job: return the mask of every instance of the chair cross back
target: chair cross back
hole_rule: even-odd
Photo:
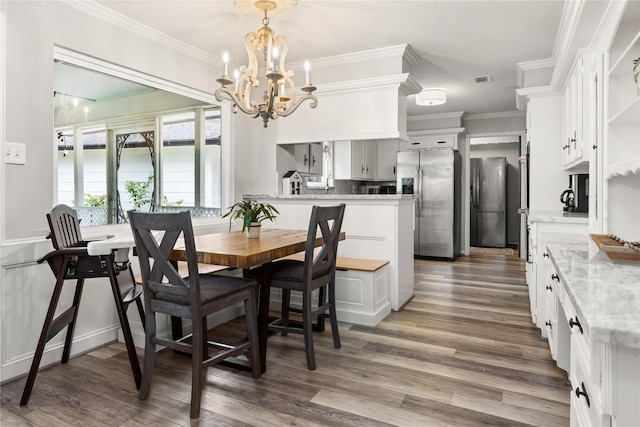
[[[159,244],[156,239],[153,232],[155,227],[152,222],[148,223],[137,221],[133,230],[136,239],[139,239],[142,245],[136,245],[139,257],[143,279],[154,293],[159,292],[182,297],[189,297],[191,288],[188,283],[177,270],[175,265],[169,262],[169,256],[179,237],[185,230],[185,243],[191,242],[194,252],[193,236],[188,234],[189,225],[183,223],[185,216],[176,217],[177,221],[173,224],[178,225],[175,229],[167,229],[170,225],[166,223],[162,225],[166,230]],[[197,280],[197,275],[189,274],[190,280]],[[197,271],[197,267],[189,266],[189,272]],[[151,266],[150,259],[154,259],[153,266]],[[163,282],[163,278],[167,279],[168,283]],[[148,271],[148,277],[143,277]],[[193,291],[198,290],[194,286]]]
[[[336,207],[324,207],[321,209],[313,209],[310,221],[305,251],[305,266],[304,275],[310,280],[331,273],[335,266],[338,242],[341,230],[341,225],[343,213],[340,206]],[[323,240],[323,244],[318,254],[314,257],[315,244],[314,244],[318,228]]]

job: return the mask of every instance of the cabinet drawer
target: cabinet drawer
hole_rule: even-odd
[[[422,137],[418,139],[411,138],[409,142],[405,142],[404,145],[404,149],[425,149],[429,148],[427,142],[427,137]]]
[[[588,375],[584,370],[584,366],[578,357],[572,352],[571,359],[570,380],[572,385],[570,407],[570,426],[611,426],[611,420],[609,416],[603,413],[600,397],[596,392],[595,388]]]
[[[443,148],[447,148],[456,149],[457,147],[457,135],[451,134],[449,135],[437,135],[427,136],[426,141],[427,147],[431,149]]]

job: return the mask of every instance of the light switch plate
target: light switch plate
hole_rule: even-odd
[[[9,142],[5,142],[4,147],[4,159],[5,163],[10,164],[15,164],[22,165],[26,164],[26,145],[22,143]]]

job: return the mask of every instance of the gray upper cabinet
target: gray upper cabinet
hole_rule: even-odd
[[[314,143],[310,144],[294,144],[294,159],[295,157],[296,170],[303,173],[308,173],[316,175],[322,175],[323,171],[323,158],[322,143]]]

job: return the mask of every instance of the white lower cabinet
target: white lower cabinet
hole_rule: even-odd
[[[544,237],[545,233],[588,233],[588,218],[583,215],[563,216],[561,210],[559,213],[533,212],[528,216],[529,243],[526,270],[526,279],[529,291],[532,320],[540,330],[542,337],[547,337],[546,321],[550,321],[547,317],[547,289],[549,276],[544,272],[546,268],[545,261],[549,258],[545,246]]]
[[[593,341],[569,295],[567,285],[563,282],[562,275],[553,259],[554,254],[544,247],[549,256],[542,274],[547,277],[546,282],[551,289],[546,289],[546,317],[549,324],[545,326],[551,353],[558,366],[568,372],[568,378],[571,384],[570,413],[570,423],[571,427],[586,426],[613,427],[640,426],[640,349],[624,347],[606,343]]]

